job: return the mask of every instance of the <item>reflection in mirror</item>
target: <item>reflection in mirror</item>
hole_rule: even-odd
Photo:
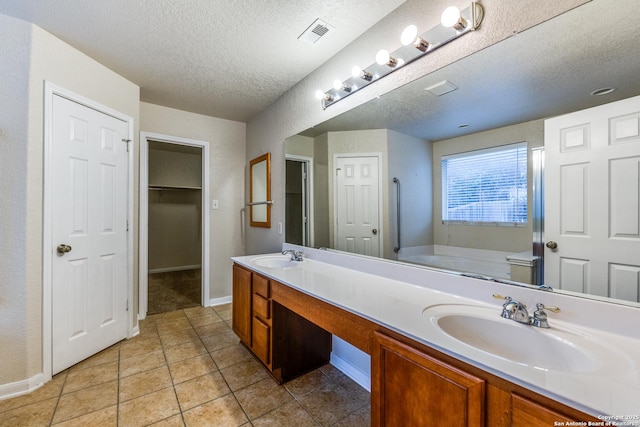
[[[632,54],[640,37],[640,15],[626,13],[634,2],[625,0],[627,5],[609,9],[607,2],[590,2],[470,56],[286,140],[285,156],[303,153],[313,160],[313,206],[308,215],[314,238],[304,244],[368,254],[377,237],[381,257],[522,284],[545,285],[558,291],[638,305],[640,289],[640,229],[638,206],[638,160],[640,156],[640,107],[629,105],[622,110],[614,102],[640,96],[640,56]],[[498,191],[493,200],[478,200],[478,191],[463,194],[461,188],[491,185],[503,178],[505,167],[490,171],[488,160],[478,162],[489,170],[486,176],[462,174],[447,185],[447,160],[477,154],[494,153],[487,158],[504,167],[506,160],[499,156],[498,148],[520,143],[526,147],[526,173],[514,171],[519,183]],[[357,191],[364,175],[374,174],[375,169],[351,160],[379,155],[379,188],[365,184],[367,191]],[[341,225],[369,223],[369,233],[341,235]],[[425,90],[447,81],[458,88],[439,97]],[[493,210],[495,215],[485,220],[476,215],[479,208]],[[396,209],[398,195],[394,177],[402,183],[401,210]],[[379,199],[377,212],[362,207],[374,197]],[[608,159],[602,152],[608,146],[622,147]],[[608,86],[616,89],[599,97],[591,92]],[[578,112],[598,106],[602,109],[589,110],[594,117],[587,119]],[[583,147],[605,144],[593,155]],[[400,226],[402,247],[396,252],[398,222]],[[612,252],[622,253],[619,259],[602,258]],[[607,206],[595,198],[604,195],[603,201],[622,201]],[[465,178],[470,185],[456,188]],[[507,216],[519,209],[520,216]],[[590,121],[590,132],[582,125]],[[621,27],[618,22],[633,21]]]
[[[250,161],[250,225],[254,227],[259,227],[270,228],[271,206],[271,185],[270,162],[270,153],[265,154]]]

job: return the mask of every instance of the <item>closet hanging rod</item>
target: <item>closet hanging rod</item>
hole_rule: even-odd
[[[264,205],[273,205],[275,201],[271,200],[267,200],[269,201],[253,202],[247,203],[246,206]]]
[[[149,185],[148,190],[153,191],[175,191],[194,190],[200,190],[203,188],[199,187],[177,186],[150,186]]]

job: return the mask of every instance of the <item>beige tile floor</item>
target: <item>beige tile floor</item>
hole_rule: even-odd
[[[264,367],[242,346],[230,327],[231,305],[211,308],[197,307],[149,316],[140,323],[140,334],[136,337],[119,343],[55,376],[52,381],[28,395],[0,401],[0,426],[182,426],[368,426],[370,422],[370,394],[329,364],[281,386],[270,377]]]

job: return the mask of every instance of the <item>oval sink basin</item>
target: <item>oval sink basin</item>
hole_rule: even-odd
[[[267,268],[271,268],[286,269],[295,267],[299,266],[303,262],[291,260],[289,255],[271,255],[269,256],[263,256],[251,259],[251,261],[258,266]]]
[[[603,361],[610,365],[612,358],[616,359],[616,353],[590,336],[566,329],[552,326],[549,330],[522,324],[500,317],[500,309],[477,306],[452,304],[428,307],[423,312],[424,319],[430,322],[437,330],[458,342],[503,360],[537,369],[580,373],[595,372],[603,368]]]

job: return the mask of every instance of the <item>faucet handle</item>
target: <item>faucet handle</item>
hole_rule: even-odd
[[[548,328],[550,327],[547,319],[547,315],[544,309],[557,313],[561,311],[558,307],[550,306],[546,306],[541,303],[536,304],[537,308],[532,317],[530,323],[532,326],[544,328]]]
[[[561,311],[559,307],[551,306],[547,306],[541,303],[537,303],[536,306],[538,310],[547,310],[555,313],[559,313]]]
[[[513,299],[509,296],[504,296],[500,294],[495,293],[491,296],[493,296],[493,298],[501,300],[505,300],[507,303],[511,301]]]

